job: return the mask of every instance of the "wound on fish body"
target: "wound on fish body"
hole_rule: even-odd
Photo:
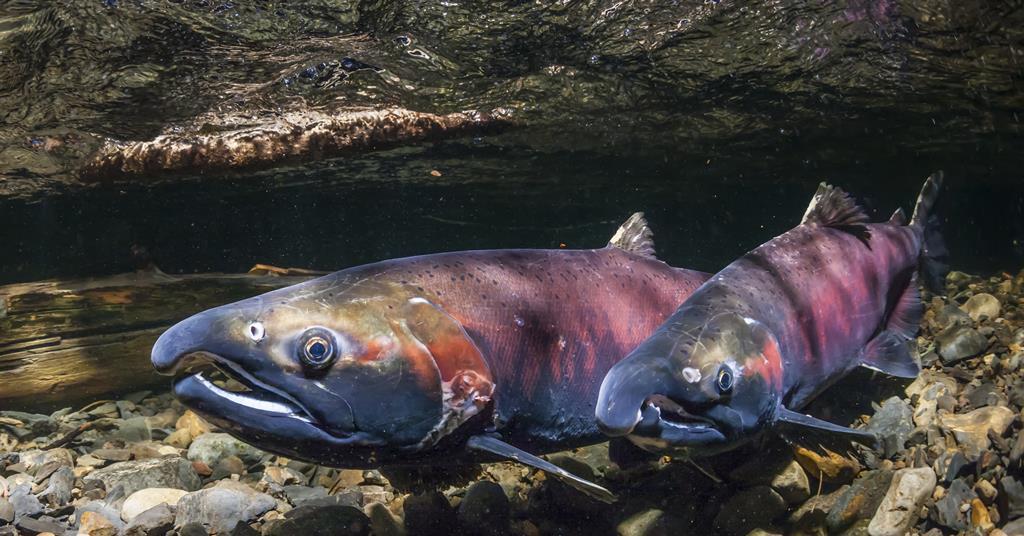
[[[458,463],[510,459],[536,467],[604,501],[612,497],[606,489],[578,478],[528,452],[545,453],[603,441],[592,417],[600,381],[612,364],[657,327],[679,303],[708,278],[708,274],[674,268],[654,258],[650,230],[638,212],[621,227],[607,247],[593,250],[500,250],[455,252],[385,261],[346,270],[194,315],[161,334],[152,351],[153,365],[162,373],[175,375],[174,392],[180,401],[238,438],[272,452],[325,465],[344,467]],[[206,376],[211,365],[247,387],[243,393],[219,388]]]
[[[871,445],[877,439],[869,433],[832,424],[797,411],[835,381],[859,365],[906,379],[917,376],[920,366],[909,344],[919,328],[923,309],[918,292],[917,275],[919,267],[927,283],[940,282],[944,249],[928,218],[943,177],[938,172],[926,181],[909,224],[900,210],[886,223],[870,224],[861,208],[843,191],[822,183],[797,227],[751,251],[715,275],[678,308],[659,329],[610,370],[602,382],[596,413],[598,424],[609,437],[626,436],[639,447],[652,451],[678,451],[699,456],[727,451],[752,440],[764,431],[777,429],[789,435],[836,434]]]

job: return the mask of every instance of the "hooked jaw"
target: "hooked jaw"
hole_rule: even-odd
[[[596,412],[597,423],[602,432],[611,437],[626,437],[632,442],[644,449],[656,452],[694,447],[698,448],[724,442],[726,438],[712,420],[698,416],[688,411],[671,396],[682,392],[671,372],[667,360],[654,356],[634,353],[613,367],[602,382]]]
[[[224,326],[223,318],[234,316],[230,311],[219,308],[195,315],[170,328],[159,337],[152,350],[151,357],[155,369],[162,374],[175,376],[172,393],[184,404],[223,429],[244,440],[257,444],[266,449],[297,458],[317,457],[324,464],[344,453],[344,458],[336,461],[349,466],[358,465],[360,460],[353,460],[352,448],[338,451],[338,447],[366,446],[377,444],[378,440],[355,430],[348,433],[335,430],[325,430],[311,412],[292,396],[261,381],[248,370],[259,357],[246,349],[245,341],[233,339]],[[230,390],[217,386],[210,378],[215,369],[244,386],[244,390]],[[343,403],[333,411],[348,414],[345,420],[352,423],[351,412]],[[364,465],[372,466],[368,453]]]

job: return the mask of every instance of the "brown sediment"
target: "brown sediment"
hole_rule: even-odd
[[[501,109],[490,112],[460,112],[441,115],[398,108],[379,110],[344,111],[331,113],[312,110],[282,113],[264,116],[231,116],[197,125],[193,132],[164,134],[150,141],[123,142],[110,140],[92,156],[78,172],[83,183],[180,173],[260,167],[288,161],[311,160],[351,151],[368,150],[399,144],[439,139],[486,131],[510,124],[509,114]]]

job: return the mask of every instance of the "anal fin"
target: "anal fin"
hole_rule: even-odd
[[[490,453],[538,469],[595,499],[607,503],[612,503],[616,501],[615,495],[605,488],[568,472],[554,464],[491,436],[483,435],[469,437],[467,447],[471,449]]]

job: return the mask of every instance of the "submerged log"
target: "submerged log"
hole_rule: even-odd
[[[500,127],[508,123],[507,115],[499,109],[490,113],[471,112],[440,115],[397,108],[380,110],[344,111],[328,113],[313,110],[268,114],[261,116],[230,116],[210,118],[210,122],[200,121],[182,133],[165,134],[150,141],[128,142],[110,141],[85,163],[79,174],[81,181],[90,182],[156,176],[168,173],[199,173],[214,170],[233,170],[260,167],[287,161],[313,160],[350,151],[368,150],[408,143],[448,138]]]
[[[305,280],[319,273],[305,270],[284,270],[259,264],[250,274],[211,274],[170,276],[155,270],[98,278],[61,281],[57,280],[0,286],[0,409],[39,409],[70,405],[76,402],[113,393],[135,391],[167,383],[167,378],[156,375],[149,362],[150,348],[161,332],[174,323],[196,312]]]

